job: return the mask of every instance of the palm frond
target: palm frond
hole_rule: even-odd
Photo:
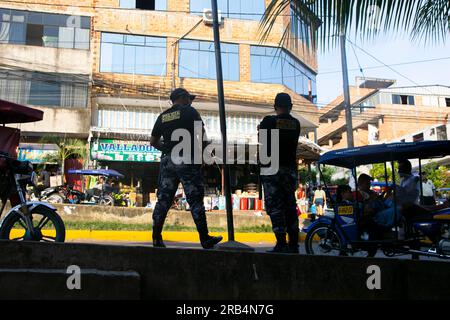
[[[63,161],[68,158],[74,156],[82,158],[85,158],[87,154],[86,144],[83,140],[63,137],[55,136],[45,136],[41,139],[41,143],[49,143],[54,144],[58,146],[58,156],[62,162]]]
[[[260,26],[261,42],[267,40],[278,18],[287,12],[287,8],[293,7],[292,13],[296,18],[307,23],[313,31],[317,30],[317,35],[324,50],[337,44],[338,36],[342,31],[348,34],[353,27],[356,36],[366,39],[370,39],[382,32],[405,32],[410,33],[413,40],[422,40],[436,42],[445,40],[448,31],[450,4],[450,0],[272,0],[267,7],[265,14],[261,21]],[[283,36],[279,46],[286,45],[290,37]],[[311,43],[305,42],[305,46],[314,48],[315,44],[313,40]],[[321,22],[321,27],[317,29],[318,18]],[[290,29],[289,25],[285,28]]]
[[[446,35],[450,29],[450,1],[446,0],[428,0],[420,9],[416,14],[412,33],[413,38],[426,43],[435,43],[445,41]]]

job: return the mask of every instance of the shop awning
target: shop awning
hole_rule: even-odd
[[[324,149],[312,141],[304,137],[300,137],[297,150],[297,157],[305,162],[314,162],[318,161],[320,157],[325,151]],[[248,159],[256,159],[257,150],[258,144],[247,144],[245,150],[244,154],[238,152],[238,148],[239,148],[237,144],[230,144],[227,148],[229,155],[229,159],[233,159],[235,163],[240,163],[244,162],[247,164],[251,163]],[[213,144],[217,150],[221,149],[221,141],[213,141]]]
[[[322,155],[325,151],[325,150],[317,144],[310,140],[304,137],[300,137],[300,138],[297,151],[297,155],[300,159],[305,161],[306,162],[314,162],[319,160],[321,153]]]
[[[318,126],[314,124],[314,123],[307,119],[303,116],[295,112],[292,112],[292,116],[298,119],[300,123],[301,127],[301,135],[310,133],[308,132],[313,132]]]

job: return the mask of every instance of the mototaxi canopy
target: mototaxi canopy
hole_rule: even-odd
[[[444,157],[450,154],[450,140],[444,140],[442,141],[426,141],[406,143],[397,143],[374,145],[359,147],[337,150],[326,153],[320,157],[319,164],[326,165],[331,165],[351,169],[363,165],[410,159],[423,159]]]
[[[39,121],[43,119],[43,111],[35,109],[4,100],[0,100],[0,124],[21,123],[34,122]]]
[[[90,175],[95,176],[116,177],[122,178],[125,176],[124,175],[115,170],[109,169],[111,170],[103,169],[86,170],[80,169],[74,169],[66,171],[69,174]]]

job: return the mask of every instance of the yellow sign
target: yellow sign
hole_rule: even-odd
[[[353,206],[339,206],[338,209],[338,214],[341,215],[353,215]]]
[[[165,114],[162,115],[162,122],[164,123],[169,122],[171,121],[180,119],[180,111],[177,111],[173,112]]]
[[[444,214],[440,215],[436,215],[432,218],[435,220],[450,220],[450,214]]]

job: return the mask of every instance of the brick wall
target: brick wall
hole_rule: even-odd
[[[441,124],[446,124],[450,113],[450,109],[443,107],[411,106],[397,105],[377,105],[375,109],[370,109],[362,114],[364,119],[369,119],[378,115],[383,116],[382,121],[378,121],[379,141],[391,141],[403,136],[413,134],[429,127]],[[367,126],[354,131],[354,136],[355,146],[363,146],[369,144]],[[342,134],[341,140],[333,145],[333,149],[347,148],[346,132]],[[320,124],[319,131],[319,138],[327,133],[325,129],[329,124]],[[345,112],[341,111],[338,122],[345,121]],[[328,146],[328,141],[324,141],[322,146]]]

